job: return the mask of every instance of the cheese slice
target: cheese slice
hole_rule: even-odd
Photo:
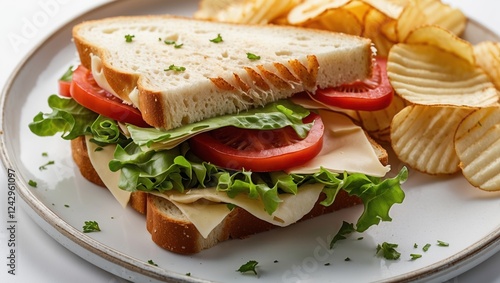
[[[131,193],[123,190],[118,187],[120,176],[120,172],[112,172],[108,166],[109,162],[113,159],[114,153],[116,146],[110,145],[104,147],[100,150],[96,150],[98,146],[94,143],[90,141],[90,136],[85,136],[86,140],[88,155],[92,165],[105,185],[115,198],[122,206],[122,207],[126,207],[129,201]]]
[[[288,173],[309,174],[315,173],[322,167],[336,173],[342,173],[346,171],[352,173],[361,173],[372,176],[380,177],[385,176],[388,171],[390,171],[390,166],[385,166],[381,164],[371,144],[367,138],[362,128],[354,124],[351,119],[342,114],[326,110],[319,110],[319,113],[322,118],[325,128],[323,146],[319,154],[313,159],[303,165],[288,169]]]

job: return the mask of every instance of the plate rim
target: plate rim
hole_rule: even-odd
[[[24,209],[28,214],[42,229],[59,243],[75,254],[96,266],[125,279],[130,279],[132,275],[142,278],[152,279],[161,282],[165,280],[175,280],[175,282],[211,282],[206,280],[188,276],[174,271],[156,267],[144,263],[124,253],[110,247],[86,235],[66,222],[52,211],[32,193],[25,179],[16,174],[16,189],[24,203]],[[448,258],[431,265],[397,276],[379,281],[380,282],[406,282],[440,280],[454,271],[454,275],[460,274],[476,266],[496,253],[500,251],[500,226],[477,242],[465,249]],[[11,90],[19,74],[28,63],[35,58],[40,49],[47,44],[63,29],[78,22],[99,10],[120,5],[126,6],[137,1],[131,0],[105,2],[97,5],[62,23],[46,36],[38,41],[16,65],[7,79],[0,94],[0,124],[4,130],[5,112],[5,105],[10,95]],[[5,170],[13,169],[18,173],[16,163],[11,160],[11,153],[7,149],[7,133],[3,132],[0,136],[0,156]],[[105,268],[89,259],[93,256],[98,256],[105,262],[128,270],[131,274],[125,274]],[[500,36],[474,19],[469,18],[467,23],[475,26],[500,41]],[[86,257],[63,243],[68,240],[92,254]],[[35,218],[40,218],[44,223],[36,222]],[[64,239],[60,239],[59,235],[63,235]]]

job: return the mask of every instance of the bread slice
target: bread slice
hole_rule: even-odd
[[[369,39],[324,31],[285,26],[259,25],[246,25],[204,21],[174,16],[155,16],[116,17],[84,22],[74,27],[73,37],[82,65],[100,75],[108,82],[106,88],[126,101],[138,107],[147,123],[158,128],[169,129],[209,118],[264,105],[276,100],[286,98],[304,90],[314,92],[317,87],[335,86],[371,76],[373,53]],[[218,43],[212,41],[218,37],[223,40]],[[252,58],[252,54],[259,58]]]
[[[218,243],[227,240],[247,237],[254,234],[270,230],[279,227],[257,218],[243,209],[236,207],[205,239],[194,225],[181,212],[176,206],[166,199],[143,192],[133,192],[129,204],[135,210],[146,215],[146,228],[150,233],[153,241],[159,246],[170,251],[181,254],[193,254],[214,246]],[[79,137],[71,142],[73,157],[83,176],[93,183],[104,186],[97,173],[90,162],[87,152],[85,138]],[[356,205],[361,203],[358,197],[350,196],[345,191],[340,191],[332,205],[327,208],[319,203],[324,197],[324,195],[318,200],[312,210],[300,220],[304,220]],[[370,142],[382,164],[388,165],[388,152],[374,140],[368,136]]]

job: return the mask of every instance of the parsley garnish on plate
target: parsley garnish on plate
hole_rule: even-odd
[[[29,180],[28,183],[30,186],[36,188],[37,186],[37,182],[33,180]]]
[[[438,246],[444,247],[448,247],[449,245],[449,243],[438,240],[437,243],[438,241]]]
[[[83,229],[83,233],[85,233],[96,232],[101,231],[99,226],[97,222],[95,221],[85,221],[84,224]]]
[[[422,257],[422,255],[420,254],[410,254],[411,260],[415,260]]]
[[[39,166],[39,169],[40,171],[48,169],[47,168],[47,166],[55,164],[55,162],[53,161],[48,161],[46,164]]]
[[[431,244],[427,243],[429,244],[423,245],[425,246],[421,249],[425,252],[427,252],[431,246]]]
[[[256,267],[258,264],[258,262],[254,260],[251,260],[241,266],[237,271],[242,272],[240,273],[253,272],[256,276],[257,274]]]
[[[391,260],[395,260],[399,259],[401,254],[395,249],[399,246],[396,244],[384,242],[384,243],[378,245],[377,248],[377,255],[381,255],[386,259]]]
[[[147,261],[148,263],[154,266],[158,266],[154,261],[150,259],[150,260]]]

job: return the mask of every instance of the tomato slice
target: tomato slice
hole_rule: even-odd
[[[58,93],[62,96],[67,97],[71,97],[70,90],[71,81],[67,81],[59,80],[58,83]]]
[[[229,169],[239,170],[243,169],[258,172],[265,172],[278,171],[300,165],[315,157],[321,150],[323,143],[324,126],[320,116],[312,112],[309,116],[304,119],[304,122],[314,122],[313,126],[306,137],[301,139],[291,127],[273,130],[260,130],[242,129],[234,127],[226,127],[199,134],[190,139],[190,145],[193,152],[202,159],[218,166]]]
[[[81,105],[97,113],[120,122],[133,124],[142,127],[150,127],[142,118],[140,111],[132,106],[124,103],[121,99],[108,92],[100,87],[93,78],[92,73],[83,66],[79,66],[74,72],[70,88],[71,97]]]
[[[332,88],[318,89],[313,97],[315,99],[328,105],[346,109],[368,111],[374,111],[383,109],[389,106],[394,95],[394,91],[388,79],[386,68],[387,62],[386,58],[377,57],[373,69],[373,73],[371,78],[361,81],[357,81],[353,83],[347,84]]]

